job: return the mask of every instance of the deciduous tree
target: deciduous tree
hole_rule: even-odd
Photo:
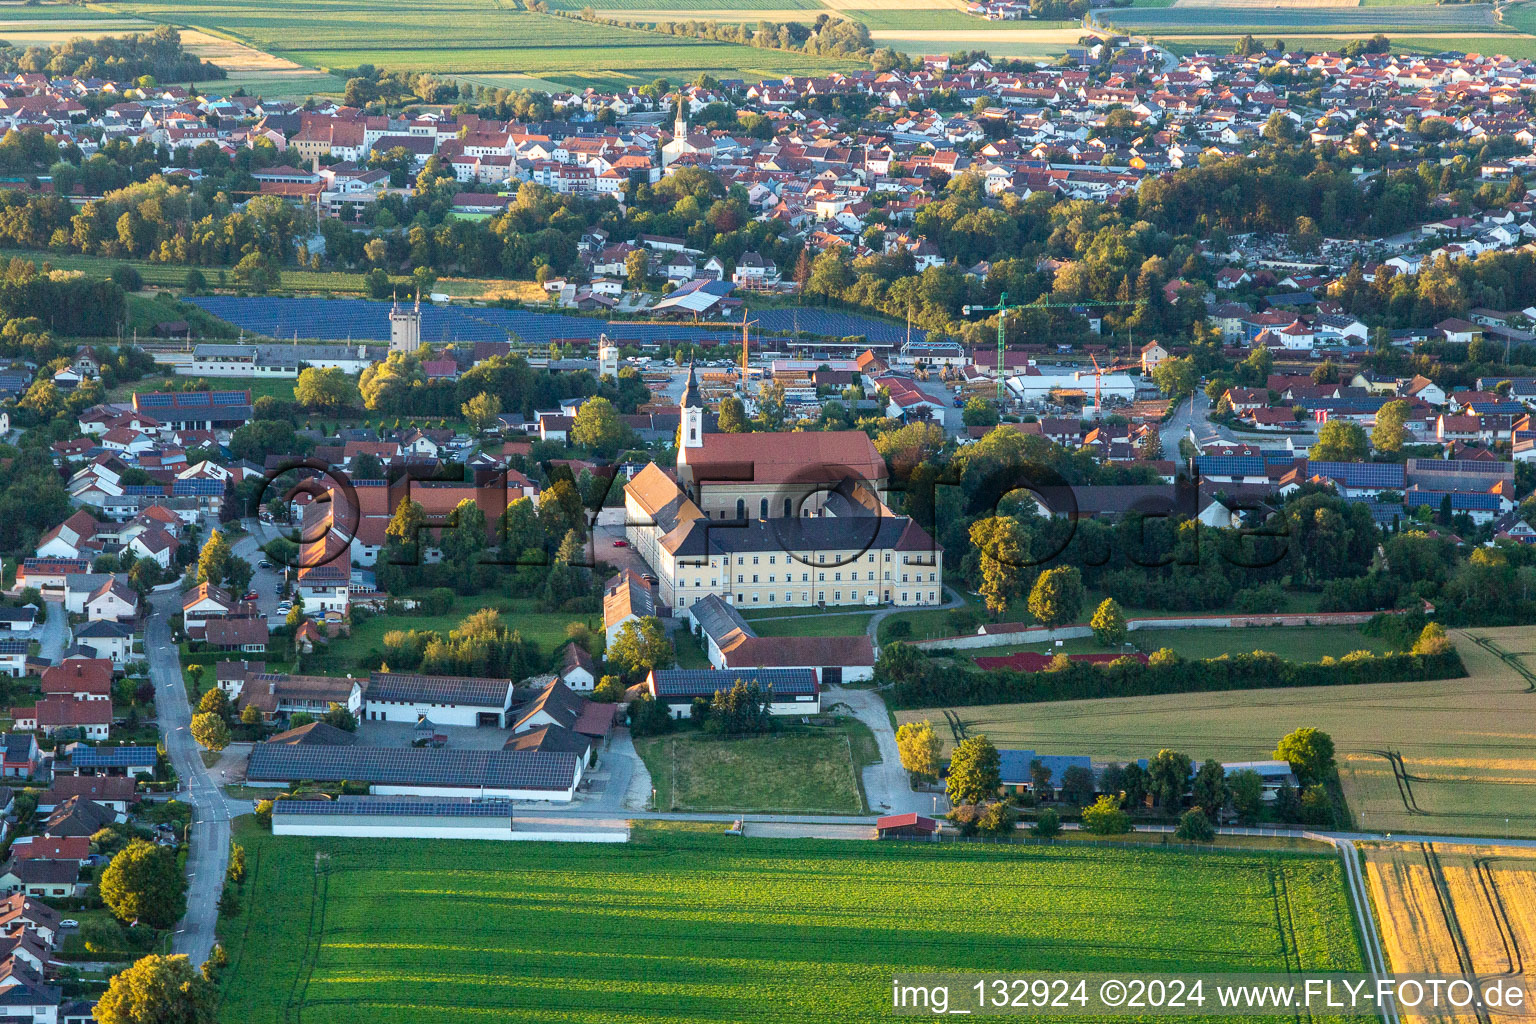
[[[943,770],[940,755],[942,745],[936,734],[930,721],[904,723],[896,730],[896,740],[903,768],[911,774],[925,780],[937,779]]]
[[[186,881],[171,850],[136,838],[120,851],[102,873],[100,887],[102,899],[117,918],[123,922],[139,921],[157,928],[170,928],[180,919],[186,908]]]
[[[1001,785],[1000,770],[1000,757],[996,747],[982,734],[964,740],[957,746],[951,758],[950,769],[945,793],[953,806],[978,803],[995,798]]]
[[[93,1009],[94,1019],[101,1024],[215,1024],[217,990],[213,983],[193,969],[186,955],[165,956],[153,954],[142,958],[110,979],[107,989]]]

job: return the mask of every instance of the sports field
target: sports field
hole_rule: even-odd
[[[1493,977],[1522,976],[1528,988],[1536,971],[1536,858],[1530,850],[1475,848],[1426,843],[1382,843],[1364,845],[1365,871],[1389,963],[1395,972]],[[1528,1015],[1494,1012],[1482,1018],[1488,1024],[1504,1024]],[[1471,1013],[1426,1018],[1442,1022],[1479,1020]]]
[[[734,838],[719,834],[720,825],[637,827],[627,846],[273,838],[246,820],[236,829],[249,863],[243,915],[220,920],[231,962],[224,974],[220,1020],[250,1024],[296,1021],[361,1024],[563,1021],[567,1024],[725,1021],[758,1024],[848,1024],[889,1019],[890,981],[895,972],[1213,970],[1360,970],[1361,960],[1336,857],[1245,852],[1200,854],[1151,850]]]
[[[1314,726],[1332,734],[1338,749],[1342,780],[1351,810],[1367,829],[1475,835],[1536,836],[1536,673],[1536,636],[1527,627],[1456,632],[1455,640],[1470,676],[1456,680],[1178,695],[904,711],[897,714],[899,721],[928,719],[941,726],[949,713],[965,735],[986,734],[999,746],[1125,761],[1169,746],[1201,759],[1242,760],[1269,757],[1279,737],[1299,726]],[[1497,646],[1493,652],[1473,642],[1476,636]],[[947,744],[954,743],[952,729],[940,729]]]

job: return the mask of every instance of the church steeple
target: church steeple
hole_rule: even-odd
[[[681,417],[681,449],[698,448],[703,447],[705,405],[697,383],[693,361],[690,357],[688,376],[680,403]]]
[[[686,139],[688,132],[688,126],[687,115],[689,107],[687,97],[683,91],[679,90],[676,97],[675,106],[674,138],[678,140]]]

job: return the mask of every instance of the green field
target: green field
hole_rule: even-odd
[[[242,916],[220,920],[231,963],[223,974],[220,1019],[231,1024],[272,1024],[299,1020],[339,1024],[564,1022],[568,1024],[747,1022],[754,1024],[847,1024],[888,1020],[893,973],[1232,970],[1361,970],[1361,960],[1336,857],[1246,852],[1197,854],[1151,850],[732,838],[718,834],[719,826],[637,828],[628,846],[273,838],[242,818],[235,838],[247,847],[249,873]]]
[[[692,77],[702,70],[721,77],[767,78],[789,73],[814,74],[852,66],[848,61],[670,36],[528,12],[520,3],[495,0],[445,0],[426,8],[393,0],[262,0],[129,0],[105,8],[148,20],[219,31],[263,51],[311,67],[341,72],[367,62],[390,69],[471,75],[517,73],[568,85],[575,83],[644,84],[659,76]]]
[[[1135,631],[1128,636],[1143,651],[1149,652],[1168,646],[1187,659],[1215,658],[1223,655],[1267,651],[1289,661],[1314,662],[1325,656],[1340,657],[1356,650],[1370,650],[1379,654],[1390,650],[1390,645],[1361,633],[1357,628],[1349,626],[1300,626],[1292,627],[1217,628],[1174,629]]]
[[[656,788],[656,809],[707,812],[786,812],[848,814],[869,813],[860,782],[862,768],[881,759],[872,733],[857,720],[843,719],[836,726],[792,727],[766,736],[725,740],[690,732],[641,739],[635,743]]]
[[[1364,9],[1356,7],[1318,7],[1268,8],[1248,6],[1216,7],[1179,7],[1118,9],[1102,13],[1100,20],[1125,30],[1170,35],[1210,33],[1225,34],[1248,32],[1268,34],[1276,32],[1395,32],[1426,31],[1430,32],[1499,31],[1490,4],[1400,4]]]
[[[868,613],[805,615],[751,620],[752,628],[761,636],[855,636],[864,634],[870,617]]]
[[[495,608],[501,613],[503,623],[521,632],[523,638],[537,645],[542,656],[549,656],[566,641],[566,625],[583,620],[601,636],[601,616],[582,616],[569,613],[545,613],[538,610],[534,601],[495,595],[460,597],[451,612],[445,615],[427,615],[414,611],[399,615],[375,615],[353,626],[350,637],[337,637],[304,658],[304,671],[334,675],[376,669],[382,656],[384,633],[395,630],[434,630],[445,635],[470,614],[482,608]]]
[[[1164,746],[1180,750],[1198,759],[1246,760],[1268,758],[1280,736],[1303,725],[1323,729],[1334,738],[1349,809],[1370,829],[1476,835],[1536,837],[1536,640],[1528,628],[1459,631],[1454,638],[1470,676],[1456,680],[1208,693],[899,711],[899,721],[931,719],[948,745],[955,741],[952,729],[944,725],[947,709],[965,735],[985,734],[999,746],[1122,761],[1148,756]],[[1472,642],[1475,635],[1489,639],[1510,656],[1506,660]],[[1402,758],[1397,770],[1389,753]]]

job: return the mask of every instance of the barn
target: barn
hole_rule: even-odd
[[[514,683],[508,679],[420,675],[376,671],[371,673],[364,697],[364,720],[415,723],[425,716],[437,725],[500,728],[506,725],[513,698]]]

